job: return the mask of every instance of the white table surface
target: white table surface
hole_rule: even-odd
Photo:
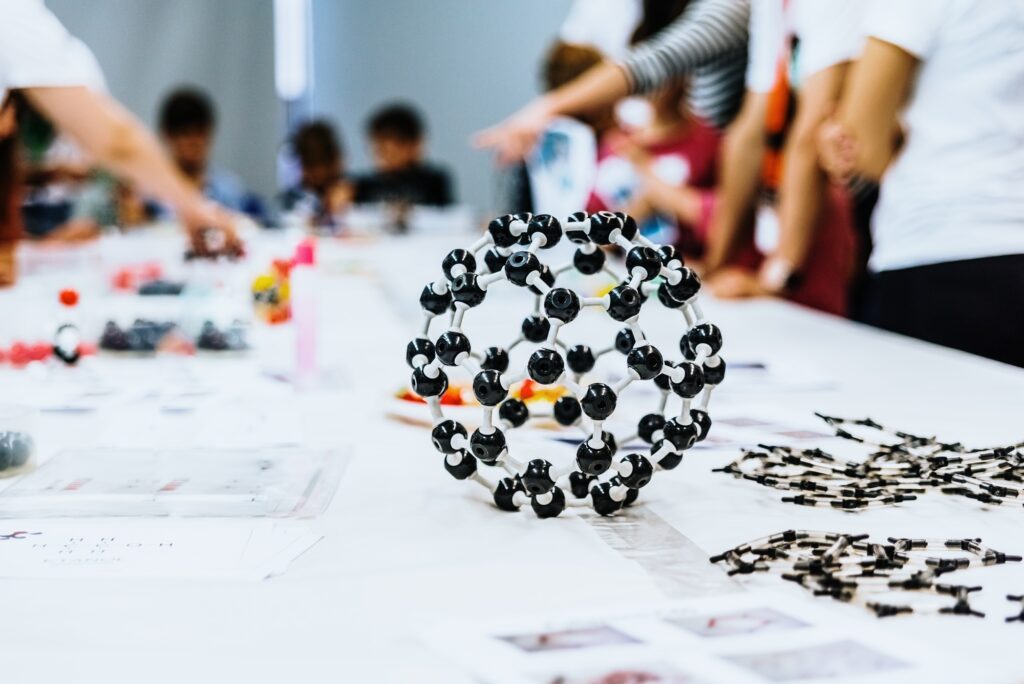
[[[460,682],[473,680],[419,641],[422,627],[443,618],[488,618],[593,607],[595,598],[611,607],[664,600],[652,577],[608,547],[585,521],[572,515],[549,521],[495,511],[481,491],[446,474],[424,431],[385,418],[390,395],[407,377],[403,348],[418,324],[416,296],[447,250],[469,239],[408,238],[374,243],[323,245],[320,359],[345,380],[337,389],[297,393],[261,372],[288,362],[270,351],[288,346],[273,336],[246,359],[191,359],[188,367],[223,384],[223,399],[210,410],[220,416],[251,409],[254,403],[296,421],[302,443],[351,450],[353,457],[328,512],[310,524],[325,537],[283,576],[262,582],[0,579],[0,682],[357,682]],[[871,417],[899,428],[980,445],[1020,440],[1024,431],[1024,371],[891,335],[776,301],[708,302],[705,310],[725,332],[727,360],[765,361],[774,375],[823,383],[820,390],[766,394],[722,387],[710,411],[767,411],[812,426],[811,411]],[[934,495],[908,505],[853,514],[781,504],[778,492],[709,472],[730,455],[693,454],[673,473],[661,473],[641,495],[646,506],[711,554],[751,539],[792,527],[920,537],[980,536],[999,551],[1024,552],[1024,511],[1019,507],[988,510],[970,501]],[[1024,567],[1007,565],[984,570],[986,619],[922,617],[877,621],[858,608],[817,601],[864,630],[887,630],[916,637],[937,651],[962,651],[979,664],[979,681],[1022,681],[1024,626],[1003,624],[1012,607],[1002,595],[1024,592]],[[40,419],[43,445],[48,454],[68,446],[111,446],[138,441],[118,407],[91,416],[47,415]],[[100,282],[71,268],[56,275],[29,275],[16,289],[0,293],[0,318],[31,330],[35,301],[46,301],[65,280]],[[202,416],[160,416],[150,408],[159,439],[187,444],[209,428]],[[112,241],[98,249],[122,259],[174,253],[177,239],[153,237]],[[181,361],[99,359],[90,365],[101,373],[114,367],[144,377]],[[0,392],[9,401],[40,382],[29,372],[2,369]],[[252,264],[286,252],[284,237],[254,240]],[[491,325],[526,314],[525,301],[513,312],[500,304],[471,314]],[[227,436],[225,442],[246,445],[246,435]],[[795,600],[806,600],[802,589],[787,585]]]

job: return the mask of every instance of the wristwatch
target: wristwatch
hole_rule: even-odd
[[[783,294],[797,288],[802,280],[802,275],[791,261],[782,257],[772,255],[763,262],[758,275],[759,285],[772,294]]]

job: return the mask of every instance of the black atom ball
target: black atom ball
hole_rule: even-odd
[[[585,244],[590,242],[587,232],[583,230],[574,228],[566,228],[565,233],[566,237],[571,241],[578,244]],[[587,220],[588,216],[586,213],[581,211],[572,214],[567,221],[574,223],[581,223]]]
[[[447,254],[442,263],[442,269],[445,276],[449,281],[453,280],[458,274],[468,272],[476,271],[476,261],[473,255],[465,249],[454,249]],[[456,269],[459,265],[462,269]],[[459,271],[460,273],[454,272]]]
[[[619,218],[622,223],[622,235],[629,240],[635,238],[638,232],[638,226],[634,218],[624,212],[614,212]]]
[[[662,264],[657,251],[650,247],[642,246],[635,246],[628,251],[626,259],[626,270],[630,277],[632,277],[635,269],[642,269],[643,273],[642,280],[647,281],[652,280],[660,273],[660,269]]]
[[[703,366],[703,371],[705,383],[712,386],[721,384],[725,377],[726,373],[726,362],[722,359],[718,359],[717,365],[711,367],[707,362]]]
[[[433,378],[427,376],[423,368],[421,367],[413,370],[411,382],[412,388],[415,393],[422,397],[430,397],[442,395],[448,389],[448,379],[446,374],[442,371],[438,370],[437,376]]]
[[[558,220],[551,216],[546,214],[534,215],[529,223],[528,228],[528,233],[531,237],[535,234],[542,234],[546,240],[541,249],[549,249],[556,245],[560,240],[562,236],[562,228]]]
[[[422,290],[419,301],[422,309],[435,315],[439,315],[445,313],[453,301],[451,291],[447,290],[442,294],[435,293],[432,288],[432,284],[428,284]]]
[[[663,266],[669,267],[673,261],[678,261],[681,266],[683,263],[683,256],[673,245],[663,245],[657,249],[658,254]]]
[[[600,447],[594,447],[589,444],[589,440],[586,440],[577,447],[576,459],[577,465],[582,472],[588,475],[597,476],[607,471],[611,464],[613,456],[613,452],[610,445],[605,441]]]
[[[500,372],[504,372],[508,369],[510,361],[508,352],[504,349],[499,347],[489,347],[485,352],[485,356],[481,366],[484,370],[496,370]]]
[[[463,480],[474,474],[477,470],[477,460],[471,455],[463,451],[459,456],[461,459],[457,464],[453,465],[450,463],[449,458],[455,458],[456,456],[445,457],[444,463],[446,471],[456,479]]]
[[[484,301],[487,292],[479,285],[478,278],[475,273],[466,273],[456,277],[452,282],[451,287],[451,293],[455,301],[462,303],[471,308],[477,306]]]
[[[413,340],[408,343],[406,351],[406,357],[407,363],[411,368],[433,361],[435,357],[435,352],[433,343],[428,339],[420,337]],[[418,357],[422,357],[419,364],[414,362]]]
[[[554,318],[563,322],[568,323],[574,320],[580,312],[581,306],[580,300],[576,293],[566,288],[554,288],[549,291],[544,300],[544,312],[550,318]]]
[[[558,398],[553,405],[553,415],[556,421],[561,425],[566,426],[570,426],[576,423],[582,415],[582,409],[579,402],[572,396],[567,395]]]
[[[659,286],[657,290],[657,296],[662,305],[668,308],[678,309],[684,306],[685,302],[679,301],[672,297],[668,289],[669,285],[667,281],[663,281]]]
[[[695,352],[701,352],[702,345],[705,347],[706,356],[713,356],[719,353],[722,347],[723,341],[721,330],[715,325],[711,323],[699,323],[689,330],[688,334],[689,342]]]
[[[585,345],[576,345],[568,350],[566,358],[568,366],[572,372],[579,374],[583,374],[588,372],[593,369],[596,363],[596,358],[591,349]]]
[[[460,332],[450,330],[443,333],[439,336],[434,344],[434,348],[438,358],[444,365],[450,366],[454,366],[458,365],[460,356],[464,354],[469,354],[471,350],[471,345],[468,337],[464,334]]]
[[[570,490],[574,497],[578,499],[586,498],[589,492],[590,487],[595,480],[595,478],[578,471],[574,471],[569,476],[569,480]]]
[[[676,468],[683,461],[683,453],[675,451],[670,451],[661,458],[658,462],[659,467],[665,470],[671,470]],[[658,451],[664,444],[672,444],[666,440],[662,440],[653,445],[652,452]]]
[[[650,413],[642,417],[638,424],[638,436],[644,441],[650,444],[654,441],[654,433],[664,428],[666,421],[663,415],[656,413]]]
[[[506,449],[507,445],[505,435],[500,429],[494,428],[494,431],[490,433],[483,433],[479,428],[475,430],[470,438],[470,450],[474,456],[485,463],[493,465]]]
[[[671,389],[671,377],[664,372],[664,367],[674,368],[677,364],[669,360],[665,360],[662,374],[658,376],[654,379],[654,382],[658,388],[664,391],[667,391]]]
[[[540,280],[547,285],[546,290],[554,285],[555,281],[555,277],[552,271],[546,264],[542,264],[540,271]],[[541,290],[535,285],[530,285],[528,289],[534,294],[539,295],[543,294]]]
[[[609,300],[608,315],[615,320],[622,322],[629,320],[639,315],[644,299],[640,292],[624,283],[617,286],[608,293]]]
[[[614,344],[617,351],[624,355],[628,355],[635,345],[636,341],[635,337],[631,329],[627,327],[622,329],[617,333]]]
[[[564,362],[561,356],[556,351],[549,349],[538,349],[531,356],[528,362],[527,369],[530,377],[539,384],[548,385],[555,383],[562,375],[564,371]]]
[[[474,394],[479,402],[484,406],[496,406],[506,398],[508,390],[501,383],[501,372],[494,370],[481,370],[474,378],[472,384]]]
[[[623,224],[621,219],[612,212],[602,211],[591,215],[589,236],[592,241],[600,245],[608,245],[612,243],[611,235],[615,230],[621,230]]]
[[[691,409],[690,414],[699,431],[697,441],[701,441],[705,439],[709,432],[712,422],[710,416],[706,411],[698,409]]]
[[[611,484],[606,482],[593,486],[590,492],[594,509],[598,513],[603,516],[608,516],[612,515],[622,507],[622,503],[612,499],[610,494]]]
[[[653,467],[649,460],[644,456],[640,454],[632,453],[623,458],[623,462],[629,464],[633,470],[627,475],[620,475],[623,484],[632,489],[637,489],[641,488],[649,483],[653,475]]]
[[[531,501],[531,505],[537,517],[543,519],[556,517],[564,511],[566,506],[566,501],[564,492],[559,488],[553,488],[549,494],[550,500],[545,503],[541,503],[539,499],[544,497],[533,497]]]
[[[622,502],[622,506],[625,507],[632,505],[639,497],[639,489],[627,489],[626,496]],[[610,486],[613,488],[621,486],[624,484],[622,480],[619,476],[614,476],[609,481]]]
[[[509,398],[502,403],[499,408],[498,414],[500,418],[506,421],[514,428],[522,426],[529,418],[529,410],[527,406],[523,401],[513,398]]]
[[[518,506],[515,503],[515,494],[520,491],[517,483],[512,478],[504,478],[498,482],[493,495],[495,505],[502,510],[512,512],[518,510]]]
[[[507,248],[517,243],[518,237],[512,234],[510,227],[513,220],[513,215],[506,215],[493,219],[488,226],[488,230],[495,245],[499,247]]]
[[[547,461],[543,459],[533,459],[527,465],[526,469],[521,476],[521,481],[524,488],[529,495],[534,496],[550,491],[553,488],[555,483],[551,475],[551,464]]]
[[[666,289],[669,295],[675,300],[681,302],[689,302],[699,291],[702,283],[694,270],[684,266],[676,270],[683,276],[677,284],[673,285],[666,282]]]
[[[541,271],[541,264],[536,255],[526,251],[519,251],[514,253],[507,259],[504,269],[506,277],[512,284],[522,287],[526,287],[529,275],[535,271]]]
[[[663,429],[665,439],[672,443],[676,450],[684,451],[690,448],[696,443],[699,433],[699,428],[696,423],[692,422],[684,424],[679,423],[675,418],[667,422]]]
[[[462,424],[450,419],[446,419],[434,426],[431,432],[432,443],[437,451],[446,454],[451,454],[461,450],[452,445],[452,441],[456,435],[462,435],[464,438],[468,436],[467,430]]]
[[[523,334],[526,340],[536,343],[545,342],[550,331],[550,322],[547,318],[535,315],[531,315],[524,319],[521,328]]]
[[[584,396],[581,401],[581,405],[587,416],[594,420],[605,420],[614,412],[617,402],[617,398],[612,388],[603,383],[592,383],[588,387]]]
[[[491,248],[486,251],[484,255],[484,262],[489,273],[496,273],[503,270],[508,259],[508,256],[500,254],[496,249]]]
[[[674,392],[678,395],[685,398],[693,398],[703,389],[705,384],[702,369],[692,362],[685,361],[680,363],[676,366],[684,371],[684,378],[679,382],[672,382],[671,387]]]
[[[648,344],[644,344],[633,348],[627,356],[627,366],[639,376],[643,380],[647,380],[652,379],[660,375],[664,364],[662,355],[658,349],[653,346]]]
[[[584,275],[592,275],[601,271],[605,264],[606,260],[606,256],[604,251],[600,249],[595,249],[589,253],[580,248],[574,253],[573,264],[576,270]]]

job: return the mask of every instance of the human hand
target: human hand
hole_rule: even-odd
[[[183,225],[189,237],[193,253],[201,257],[229,256],[234,257],[244,255],[244,246],[237,233],[236,218],[233,214],[214,202],[204,201],[182,214]]]
[[[499,163],[506,165],[521,161],[529,155],[541,135],[555,116],[545,98],[541,98],[529,104],[502,122],[474,135],[472,144],[479,149],[494,149]]]
[[[354,189],[350,183],[343,181],[338,181],[329,187],[325,195],[325,202],[327,211],[332,215],[336,215],[346,210],[352,202],[354,198]]]
[[[639,170],[643,170],[649,166],[651,158],[649,153],[641,146],[636,143],[632,136],[620,131],[613,131],[605,135],[605,140],[613,152],[618,156],[628,160]]]
[[[818,153],[821,166],[834,182],[844,184],[850,180],[855,173],[857,155],[856,142],[849,130],[832,117],[825,120],[818,129]]]
[[[719,269],[705,277],[704,282],[714,296],[721,299],[737,299],[770,296],[769,292],[762,287],[755,273],[743,268],[730,266]]]

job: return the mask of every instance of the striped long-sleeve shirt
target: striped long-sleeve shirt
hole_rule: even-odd
[[[690,75],[692,81],[689,102],[696,113],[720,129],[728,124],[738,111],[743,96],[746,67],[750,0],[694,0],[675,22],[647,41],[633,49],[621,64],[627,75],[632,93],[645,93],[656,89],[674,76]]]

